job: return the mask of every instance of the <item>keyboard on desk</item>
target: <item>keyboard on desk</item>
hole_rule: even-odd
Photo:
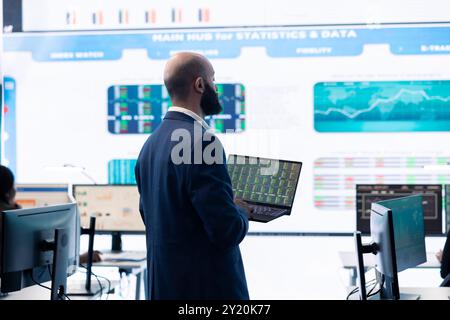
[[[289,210],[259,205],[255,205],[251,204],[250,207],[252,210],[252,216],[251,220],[262,222],[267,222],[287,213],[288,211]]]
[[[101,254],[102,261],[116,261],[114,262],[123,261],[144,261],[146,258],[146,251],[126,251],[114,252],[110,251],[112,252],[105,252]]]

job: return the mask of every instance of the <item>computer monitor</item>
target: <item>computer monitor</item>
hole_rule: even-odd
[[[69,196],[69,186],[66,184],[16,184],[16,195],[15,199],[18,204],[23,208],[30,208],[61,204],[71,203]]]
[[[362,255],[364,253],[370,253],[375,254],[376,261],[375,266],[377,281],[380,285],[380,299],[418,299],[419,295],[408,295],[400,293],[397,273],[426,262],[425,240],[422,198],[421,194],[411,196],[378,202],[372,204],[371,221],[371,237],[373,242],[369,245],[362,245],[361,240],[360,233],[355,233],[357,255],[358,257],[358,265],[359,287],[362,299],[366,298],[364,270],[364,265]]]
[[[80,230],[79,219],[75,203],[61,205],[4,211],[0,213],[0,272],[0,292],[5,293],[17,291],[29,286],[52,280],[51,293],[51,299],[62,299],[66,292],[66,284],[67,276],[76,272],[79,259],[79,236]]]
[[[136,185],[85,185],[78,184],[73,186],[73,195],[77,202],[80,213],[81,226],[88,229],[90,216],[94,215],[96,218],[96,233],[107,233],[113,235],[112,246],[112,251],[121,251],[121,233],[134,234],[144,234],[145,228],[139,210],[139,193]]]
[[[448,233],[450,232],[450,185],[445,185],[445,211],[446,219],[445,224],[446,228],[445,232]]]
[[[384,184],[356,184],[356,230],[360,231],[363,235],[370,235],[370,229],[371,203],[398,198],[416,194],[421,194],[423,197],[423,209],[425,225],[425,235],[443,235],[442,193],[442,185],[436,184],[419,185],[413,184],[394,184],[390,185]]]

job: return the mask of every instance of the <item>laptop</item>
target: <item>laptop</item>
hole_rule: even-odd
[[[254,157],[230,154],[227,161],[227,165],[232,184],[233,192],[236,197],[241,198],[248,203],[253,210],[251,221],[268,222],[284,215],[289,215],[291,212],[302,166],[300,162]]]

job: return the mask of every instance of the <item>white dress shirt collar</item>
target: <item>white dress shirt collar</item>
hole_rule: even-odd
[[[209,130],[211,129],[208,124],[204,121],[204,119],[194,112],[188,109],[181,107],[176,106],[172,106],[167,110],[170,111],[183,113],[189,116],[195,120],[200,123],[205,130]]]

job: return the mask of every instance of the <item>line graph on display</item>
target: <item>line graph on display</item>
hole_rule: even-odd
[[[347,110],[344,109],[330,108],[325,111],[318,110],[314,112],[317,114],[329,115],[333,112],[338,112],[344,115],[350,119],[354,119],[361,114],[369,112],[383,104],[394,103],[398,101],[402,101],[401,99],[403,95],[418,95],[422,96],[426,101],[435,100],[445,102],[450,102],[450,96],[445,98],[438,96],[430,96],[422,90],[418,91],[414,91],[405,89],[401,89],[396,95],[391,98],[382,99],[382,98],[376,100],[369,108],[365,109],[358,110],[350,108]],[[395,104],[393,104],[391,109],[395,108]],[[350,113],[351,110],[354,113]]]
[[[317,83],[314,89],[314,119],[315,129],[320,132],[380,132],[403,131],[450,131],[450,81],[394,81],[392,82],[353,82]]]

